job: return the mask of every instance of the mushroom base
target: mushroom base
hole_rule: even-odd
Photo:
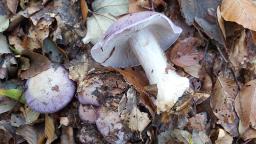
[[[156,104],[157,106],[158,112],[169,111],[177,101],[179,97],[183,95],[184,91],[189,88],[189,80],[185,77],[179,76],[176,72],[172,70],[168,70],[168,65],[166,57],[163,50],[160,47],[157,40],[154,36],[150,31],[150,29],[145,29],[136,33],[129,39],[129,43],[131,47],[133,52],[136,56],[143,68],[149,80],[150,84],[157,84],[158,91]]]

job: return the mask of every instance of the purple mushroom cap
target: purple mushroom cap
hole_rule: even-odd
[[[68,72],[61,66],[53,66],[48,69],[49,70],[44,71],[37,75],[27,80],[26,85],[27,88],[24,94],[26,99],[27,104],[34,110],[41,113],[53,113],[58,111],[67,105],[72,99],[74,95],[75,91],[75,84],[70,80],[68,76]]]
[[[182,29],[173,24],[168,17],[163,14],[155,12],[149,11],[140,12],[129,14],[119,19],[118,21],[111,25],[100,41],[92,48],[91,53],[93,58],[98,62],[105,66],[118,67],[127,67],[140,65],[140,64],[136,57],[130,48],[129,42],[129,38],[133,36],[133,34],[143,29],[149,29],[154,35],[157,40],[160,47],[164,50],[168,49],[175,41],[179,36],[182,31]]]

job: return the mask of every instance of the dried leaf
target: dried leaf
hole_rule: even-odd
[[[256,81],[254,80],[252,80],[245,84],[244,86],[241,90],[238,96],[236,97],[235,102],[235,108],[238,115],[240,119],[239,126],[239,133],[243,135],[250,127],[254,129],[256,129],[256,117],[255,119],[256,111],[255,105],[256,95]]]
[[[206,33],[210,38],[215,40],[221,44],[224,44],[224,41],[221,36],[221,32],[217,24],[216,15],[216,11],[215,11],[221,0],[209,0],[205,1],[197,0],[180,0],[178,1],[179,3],[181,8],[181,12],[186,21],[186,22],[188,25],[192,25],[196,22],[202,30],[202,31]]]
[[[47,139],[46,144],[51,144],[57,137],[55,133],[55,127],[53,118],[49,116],[46,114],[45,117],[45,128],[44,133]]]
[[[256,21],[256,16],[254,15],[256,12],[256,7],[255,3],[251,0],[242,0],[244,1],[236,0],[223,0],[220,8],[221,14],[226,21],[230,21],[235,22],[241,25],[246,28],[256,31],[256,27],[254,24]]]
[[[215,144],[232,144],[233,140],[233,137],[231,136],[226,132],[222,129],[219,129],[218,139],[215,141]]]
[[[226,34],[225,29],[224,20],[221,15],[220,8],[220,6],[218,6],[217,9],[217,16],[218,24],[225,39],[226,39]]]
[[[136,71],[132,69],[128,68],[129,69],[115,69],[125,78],[123,79],[127,79],[125,80],[129,82],[128,83],[134,86],[136,90],[142,93],[145,93],[145,91],[144,87],[148,85],[149,84],[147,79],[145,73],[142,73],[144,72],[137,70],[139,71]]]
[[[10,11],[14,14],[16,13],[17,7],[19,3],[19,0],[7,0],[6,3],[7,1],[7,6]]]
[[[31,124],[36,121],[39,117],[40,113],[34,111],[27,106],[26,106],[23,108],[22,106],[21,110],[25,119],[26,124]]]
[[[147,6],[148,9],[150,6],[149,5],[149,1],[145,0],[129,0],[129,13],[132,13],[141,11],[145,11]]]
[[[43,53],[47,55],[52,62],[59,63],[63,63],[64,61],[65,56],[64,54],[57,46],[53,41],[48,38],[47,38],[43,40],[43,45],[42,49]]]
[[[173,48],[169,51],[168,56],[170,58],[171,62],[178,66],[182,67],[182,68],[199,64],[199,62],[203,57],[202,52],[197,51],[197,49],[195,49],[201,45],[202,45],[202,41],[199,39],[194,37],[190,37],[183,40],[177,42]]]
[[[230,55],[229,57],[230,61],[236,69],[242,68],[246,63],[248,59],[247,58],[248,54],[246,44],[245,38],[246,40],[246,35],[245,30],[243,30],[239,39],[235,41],[233,45],[232,50],[229,55]]]
[[[88,8],[86,0],[80,0],[80,5],[83,18],[85,21],[87,18],[88,12]]]
[[[51,63],[48,59],[48,58],[42,55],[28,50],[24,50],[22,53],[22,56],[29,58],[30,62],[30,68],[27,70],[21,72],[20,75],[21,79],[28,79],[46,70],[50,67]]]
[[[136,91],[132,88],[130,88],[127,92],[127,93],[128,94],[124,95],[119,104],[118,111],[120,114],[121,119],[125,122],[132,131],[137,131],[142,132],[150,122],[150,120],[147,113],[143,112],[140,111],[137,106],[137,98]]]
[[[194,64],[196,65],[188,66],[183,68],[185,72],[186,72],[190,75],[196,78],[199,78],[200,76],[200,74],[202,66],[198,64]]]
[[[23,126],[25,127],[21,127],[16,130],[16,134],[21,136],[30,144],[38,144],[38,141],[40,133],[33,127],[28,125]]]
[[[235,98],[238,92],[238,89],[236,84],[235,81],[222,77],[217,77],[217,80],[214,86],[213,93],[211,99],[211,106],[213,110],[213,112],[218,119],[218,123],[220,123],[224,128],[227,131],[233,136],[237,136],[238,134],[237,128],[238,118],[235,112],[234,103]]]

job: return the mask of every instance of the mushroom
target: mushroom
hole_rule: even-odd
[[[72,99],[74,95],[75,91],[75,84],[70,80],[68,76],[68,72],[61,66],[51,66],[50,68],[31,78],[27,80],[26,85],[27,89],[26,89],[24,94],[26,99],[27,104],[34,110],[38,112],[45,113],[53,113],[58,111],[67,105]]]
[[[164,51],[170,47],[177,39],[182,31],[182,29],[171,22],[165,15],[155,12],[146,11],[144,12],[132,13],[121,18],[112,25],[109,28],[100,41],[92,48],[91,52],[92,56],[96,62],[100,63],[104,66],[118,67],[125,68],[123,67],[135,66],[141,64],[149,80],[150,84],[156,84],[158,89],[156,104],[159,112],[167,111],[171,109],[181,95],[182,96],[185,90],[189,88],[189,80],[185,77],[179,76],[174,70],[168,69],[168,63]]]

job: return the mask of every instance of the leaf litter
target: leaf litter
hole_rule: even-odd
[[[0,139],[9,144],[13,140],[18,143],[26,142],[31,144],[42,143],[154,143],[228,143],[226,144],[253,142],[256,137],[255,106],[256,51],[254,17],[253,13],[256,9],[255,2],[247,0],[243,1],[233,0],[214,1],[180,0],[171,1],[155,0],[61,0],[51,1],[43,0],[39,1],[15,0],[11,1],[3,0],[0,4],[0,129]],[[102,37],[107,28],[124,15],[143,11],[156,11],[164,14],[184,30],[179,38],[166,53],[171,69],[190,79],[190,88],[176,104],[171,111],[160,114],[156,114],[156,97],[158,90],[156,85],[150,85],[141,66],[123,69],[102,67],[91,58],[90,50]],[[52,65],[61,65],[68,70],[68,76],[76,84],[76,91],[75,98],[64,108],[60,111],[52,114],[44,114],[34,111],[26,105],[23,93],[26,88],[25,84],[26,80],[47,70]],[[58,91],[57,86],[52,89]]]

